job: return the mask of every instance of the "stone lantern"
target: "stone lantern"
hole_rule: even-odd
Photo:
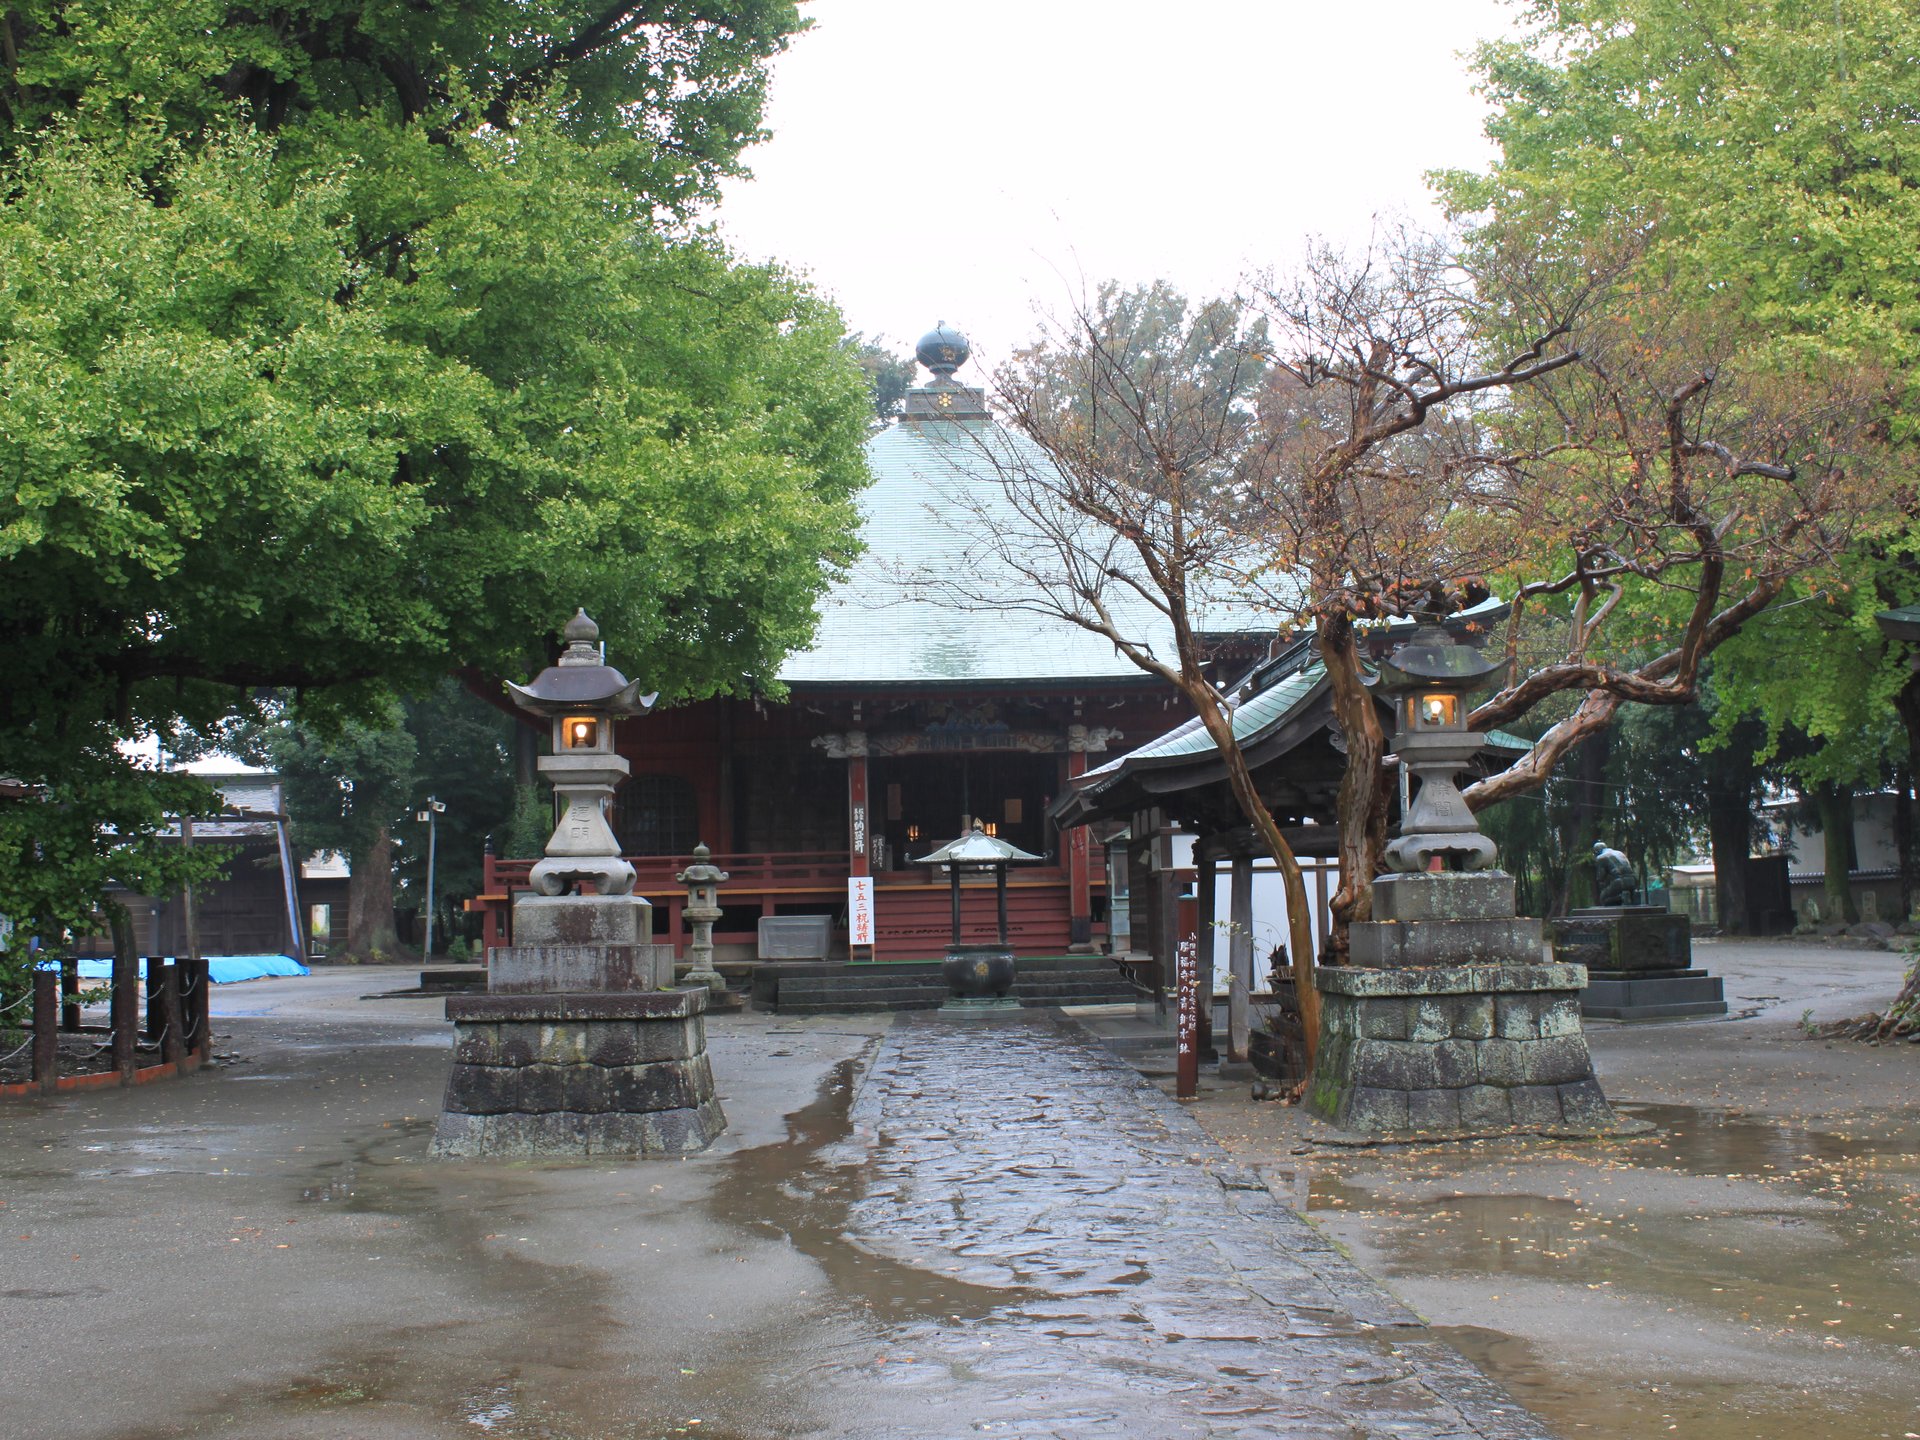
[[[527,685],[505,684],[517,706],[551,720],[552,752],[536,762],[567,807],[530,878],[531,887],[542,896],[560,896],[577,887],[581,894],[618,897],[631,895],[635,880],[634,868],[620,857],[617,840],[606,820],[606,808],[616,786],[628,775],[630,766],[614,747],[615,720],[649,711],[657,696],[639,694],[640,686],[606,664],[598,648],[598,625],[581,609],[562,631],[568,646],[561,656]],[[521,915],[516,911],[516,936]]]
[[[1466,725],[1467,696],[1499,668],[1446,632],[1432,613],[1383,665],[1377,693],[1393,702],[1399,761],[1419,784],[1386,851],[1391,872],[1373,883],[1371,919],[1350,925],[1350,965],[1317,967],[1314,980],[1323,1000],[1320,1044],[1304,1101],[1309,1113],[1345,1132],[1384,1138],[1465,1138],[1519,1131],[1555,1135],[1609,1133],[1621,1128],[1597,1084],[1581,1025],[1580,993],[1588,978],[1583,966],[1546,961],[1541,921],[1516,915],[1514,879],[1493,868],[1497,848],[1479,829],[1455,783],[1485,742]]]
[[[998,1001],[1007,1006],[1018,1006],[1007,994],[1015,978],[1016,958],[1008,943],[1007,872],[1009,864],[1037,862],[1042,859],[990,834],[977,821],[969,832],[911,863],[947,866],[951,884],[951,938],[942,967],[954,1001],[982,1008]],[[961,911],[961,879],[963,870],[990,871],[995,875],[997,908],[997,943],[989,945],[962,944]]]
[[[1496,845],[1482,833],[1453,780],[1484,746],[1483,736],[1468,730],[1466,697],[1499,668],[1471,647],[1457,642],[1438,624],[1425,624],[1383,664],[1378,690],[1395,700],[1396,726],[1395,746],[1402,764],[1420,786],[1400,824],[1400,834],[1387,846],[1387,861],[1397,873],[1425,871],[1436,856],[1447,870],[1477,871],[1493,867]]]
[[[446,1016],[455,1023],[454,1059],[431,1152],[441,1158],[580,1156],[640,1158],[691,1154],[706,1148],[725,1128],[704,1041],[709,992],[703,985],[673,986],[673,947],[652,942],[652,914],[605,818],[606,803],[630,767],[613,749],[615,721],[647,711],[655,699],[603,662],[594,622],[581,610],[565,627],[566,652],[526,686],[507,685],[517,705],[551,720],[554,751],[538,763],[567,807],[531,876],[531,892],[515,895],[512,944],[490,950],[487,994],[449,997]]]
[[[704,985],[716,994],[725,989],[725,979],[714,969],[712,933],[714,924],[722,915],[718,897],[718,886],[729,879],[728,873],[712,864],[709,848],[702,842],[693,851],[693,863],[676,875],[676,882],[687,887],[688,898],[684,914],[694,930],[689,952],[691,967],[685,978],[688,983]]]

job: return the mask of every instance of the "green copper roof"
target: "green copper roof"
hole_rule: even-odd
[[[1912,643],[1920,643],[1920,603],[1877,612],[1875,618],[1881,629],[1889,638]]]
[[[1009,544],[1038,565],[1049,560],[1036,534],[1010,501],[993,462],[996,453],[1017,453],[1025,463],[1041,463],[1021,438],[991,425],[924,421],[895,424],[869,441],[867,458],[875,480],[860,499],[867,552],[822,602],[819,628],[812,648],[789,658],[779,676],[790,684],[874,683],[891,684],[1141,678],[1143,673],[1102,636],[1031,608],[1033,589],[998,551]],[[1175,654],[1171,628],[1161,614],[1137,595],[1109,586],[1105,600],[1129,635],[1169,660]],[[1262,620],[1251,611],[1223,618],[1226,628],[1259,628]]]
[[[1315,663],[1279,680],[1235,707],[1231,715],[1234,739],[1244,746],[1287,720],[1316,694],[1325,675],[1323,664]],[[1214,753],[1217,747],[1196,716],[1153,740],[1087,773],[1079,785],[1097,784],[1097,777],[1116,775],[1124,768],[1157,761],[1170,761]],[[1531,742],[1496,729],[1483,735],[1489,748],[1519,753],[1532,749]]]

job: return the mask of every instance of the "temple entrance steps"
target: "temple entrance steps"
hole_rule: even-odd
[[[784,1014],[870,1013],[939,1008],[949,997],[938,959],[903,962],[820,964],[763,964],[754,971],[752,994],[756,1008]],[[1023,956],[1019,959],[1013,993],[1025,1007],[1130,1003],[1142,994],[1108,957],[1097,955]]]

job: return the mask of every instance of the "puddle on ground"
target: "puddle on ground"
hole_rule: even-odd
[[[1306,1205],[1344,1235],[1373,1253],[1368,1263],[1441,1319],[1452,1305],[1483,1315],[1503,1281],[1521,1281],[1500,1309],[1514,1316],[1511,1331],[1460,1325],[1436,1327],[1560,1432],[1631,1439],[1673,1431],[1702,1440],[1744,1440],[1791,1431],[1797,1440],[1906,1436],[1920,1430],[1911,1377],[1920,1371],[1920,1131],[1911,1112],[1880,1112],[1822,1130],[1731,1111],[1642,1104],[1622,1108],[1661,1127],[1644,1138],[1588,1145],[1529,1143],[1315,1155],[1308,1175],[1275,1174],[1277,1192],[1305,1180]],[[1627,1368],[1624,1352],[1664,1357]],[[1573,1338],[1573,1325],[1586,1325],[1591,1340]]]
[[[1495,1330],[1472,1326],[1433,1326],[1430,1333],[1452,1345],[1501,1382],[1558,1436],[1640,1440],[1671,1434],[1689,1440],[1761,1440],[1792,1435],[1793,1440],[1899,1440],[1915,1429],[1910,1397],[1893,1390],[1867,1397],[1848,1393],[1830,1379],[1818,1378],[1806,1386],[1759,1387],[1745,1381],[1670,1376],[1653,1364],[1600,1385],[1541,1358],[1527,1341]]]
[[[701,1202],[714,1218],[755,1233],[773,1232],[818,1265],[837,1294],[889,1323],[918,1318],[946,1321],[981,1317],[1023,1299],[1023,1290],[978,1285],[913,1266],[862,1248],[848,1238],[850,1211],[864,1194],[868,1178],[861,1159],[841,1161],[834,1153],[851,1134],[850,1111],[855,1080],[865,1061],[851,1058],[835,1065],[812,1102],[787,1117],[788,1142],[742,1150],[724,1160],[725,1174]]]

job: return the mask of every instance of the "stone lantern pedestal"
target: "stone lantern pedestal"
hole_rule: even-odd
[[[1514,916],[1514,880],[1502,872],[1434,872],[1383,877],[1374,885],[1374,920],[1351,926],[1353,965],[1316,970],[1322,1005],[1321,1042],[1305,1101],[1310,1112],[1342,1130],[1373,1137],[1460,1137],[1519,1129],[1551,1134],[1592,1134],[1612,1132],[1618,1124],[1596,1081],[1581,1024],[1580,995],[1587,978],[1583,966],[1544,962],[1541,921]]]
[[[1551,922],[1552,947],[1556,960],[1585,965],[1590,979],[1582,998],[1582,1013],[1589,1018],[1634,1020],[1727,1014],[1722,980],[1692,965],[1689,918],[1660,906],[1622,905],[1581,908]]]
[[[612,751],[612,720],[645,708],[624,678],[599,660],[596,629],[583,613],[567,626],[568,652],[527,687],[508,687],[522,707],[555,718],[555,752],[539,762],[569,806],[533,875],[534,893],[517,896],[513,911],[514,946],[491,951],[487,994],[449,997],[446,1016],[455,1024],[454,1061],[431,1151],[438,1158],[664,1157],[703,1151],[727,1126],[715,1094],[705,1041],[706,985],[674,987],[673,946],[653,944],[651,905],[631,892],[635,878],[606,826],[600,802],[626,774],[626,762]]]

